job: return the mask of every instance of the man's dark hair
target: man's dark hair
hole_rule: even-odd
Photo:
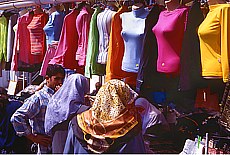
[[[63,74],[64,75],[65,75],[65,71],[63,67],[61,65],[53,64],[49,64],[47,68],[46,75],[49,77],[57,75],[59,73]]]

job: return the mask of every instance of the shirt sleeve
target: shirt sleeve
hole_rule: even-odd
[[[35,95],[32,96],[26,100],[24,104],[18,109],[16,111],[12,116],[11,119],[11,123],[12,123],[15,130],[17,134],[17,135],[21,136],[25,136],[30,134],[32,133],[30,124],[29,123],[29,119],[32,119],[39,113],[40,109],[40,103],[39,98]]]
[[[82,17],[83,23],[82,32],[83,44],[84,48],[83,46],[82,57],[83,58],[79,60],[79,65],[81,65],[85,66],[86,62],[84,61],[86,61],[86,57],[88,44],[89,31],[90,27],[91,16],[88,14],[84,14]]]
[[[224,7],[221,12],[220,16],[221,32],[221,59],[222,69],[223,77],[223,81],[226,82],[228,81],[229,72],[229,68],[230,48],[229,39],[230,41],[230,28],[229,30],[230,24],[229,16],[230,14],[230,7]]]

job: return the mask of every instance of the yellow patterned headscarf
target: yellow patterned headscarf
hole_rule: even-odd
[[[82,113],[77,116],[79,126],[85,132],[95,136],[101,136],[105,137],[116,138],[124,135],[136,125],[138,124],[137,119],[131,109],[135,108],[134,101],[138,95],[136,92],[131,89],[128,85],[123,82],[119,80],[114,79],[107,82],[102,86],[96,96],[96,98],[91,108],[88,110]]]

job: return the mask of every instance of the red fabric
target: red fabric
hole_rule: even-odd
[[[78,63],[75,59],[76,52],[77,50],[78,38],[78,34],[76,28],[76,19],[79,14],[79,11],[77,10],[73,10],[72,12],[67,15],[64,19],[63,27],[62,30],[60,38],[56,52],[53,58],[49,63],[50,64],[59,64],[63,66],[65,68],[74,70],[74,69],[78,70],[80,67],[79,68]]]
[[[33,15],[35,14],[33,12],[29,12],[24,15],[18,18],[18,27],[16,32],[15,41],[11,66],[11,70],[15,70],[16,71],[18,67],[18,61],[21,61],[28,64],[37,64],[42,62],[45,52],[46,47],[45,44],[45,37],[44,32],[40,34],[37,34],[37,29],[35,33],[33,30],[39,27],[39,29],[43,28],[48,19],[48,17],[45,13]],[[36,36],[40,36],[38,40],[36,40]],[[36,53],[39,55],[34,55]]]
[[[214,93],[213,95],[210,91],[210,88],[204,88],[202,89],[198,89],[197,92],[196,100],[195,104],[195,108],[204,108],[210,110],[218,111],[220,110],[218,98],[218,95]]]

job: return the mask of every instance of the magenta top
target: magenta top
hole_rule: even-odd
[[[184,6],[171,11],[169,11],[165,10],[160,13],[159,18],[157,23],[153,28],[152,30],[155,35],[157,39],[158,49],[157,70],[158,72],[169,73],[177,73],[179,72],[180,64],[180,55],[182,47],[182,43],[187,21],[187,16],[189,8],[190,7],[184,7]]]
[[[79,67],[80,66],[85,66],[86,60],[87,49],[88,43],[89,28],[90,28],[91,15],[84,6],[77,17],[76,22],[76,26],[79,39],[78,40],[78,48],[76,54],[76,60],[78,60]]]

